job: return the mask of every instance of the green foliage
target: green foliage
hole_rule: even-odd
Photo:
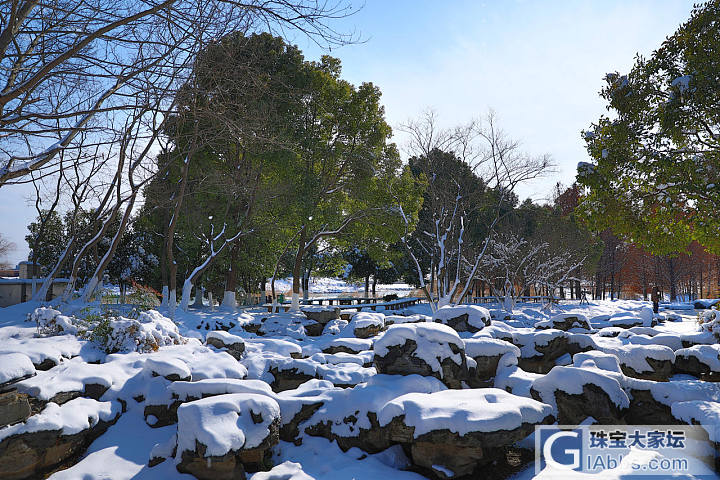
[[[717,206],[720,202],[720,111],[717,107],[720,101],[720,84],[716,75],[720,68],[720,1],[716,0],[694,7],[690,18],[647,59],[639,56],[628,75],[613,73],[606,76],[607,85],[600,93],[616,117],[601,117],[584,135],[588,151],[596,164],[579,164],[578,182],[589,190],[579,210],[592,228],[599,231],[608,228],[629,240],[643,245],[656,254],[666,254],[685,250],[693,239],[709,249],[720,252],[720,218],[717,214]]]
[[[67,240],[66,231],[61,215],[56,211],[43,211],[42,216],[45,221],[45,226],[41,235],[41,218],[39,217],[28,226],[29,233],[25,239],[31,251],[29,255],[29,260],[36,256],[36,262],[46,268],[52,268],[64,249]]]

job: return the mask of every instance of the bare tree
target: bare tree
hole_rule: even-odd
[[[512,198],[517,185],[545,174],[553,166],[549,155],[533,156],[523,152],[518,141],[512,139],[498,126],[496,116],[491,110],[482,121],[473,121],[453,129],[443,129],[437,126],[437,116],[429,110],[419,120],[406,123],[401,128],[411,137],[407,147],[410,155],[429,158],[435,150],[453,154],[468,167],[467,171],[479,177],[487,190],[494,193],[494,202],[484,241],[476,244],[467,240],[466,227],[472,209],[481,206],[475,201],[470,202],[467,197],[474,192],[464,191],[460,179],[454,179],[456,187],[449,195],[446,186],[436,180],[445,172],[435,171],[432,162],[428,162],[424,173],[429,182],[428,193],[432,228],[410,238],[411,221],[400,208],[406,227],[402,240],[416,270],[420,286],[433,309],[461,300],[466,297],[471,288],[496,226],[503,216],[503,208]],[[420,260],[422,256],[429,257],[429,268],[424,269]]]
[[[530,241],[513,234],[495,235],[489,242],[488,249],[478,269],[478,276],[489,285],[494,296],[507,312],[512,312],[518,297],[532,285],[539,291],[545,291],[548,300],[546,307],[552,308],[555,290],[565,282],[577,280],[573,275],[582,267],[586,257],[569,251],[554,251],[546,241]]]
[[[6,239],[0,233],[0,258],[6,257],[8,254],[16,248],[15,244],[11,242]],[[6,268],[11,265],[7,263],[0,263],[0,267]]]
[[[189,77],[196,54],[209,43],[231,31],[248,32],[262,30],[281,33],[292,30],[301,32],[323,46],[346,43],[355,37],[331,29],[328,22],[354,13],[353,9],[342,0],[327,3],[310,0],[250,0],[243,2],[227,0],[146,0],[135,2],[64,0],[49,3],[32,0],[11,0],[0,4],[0,139],[0,186],[51,177],[58,180],[66,169],[89,165],[91,170],[98,165],[97,156],[103,157],[102,166],[118,170],[105,195],[94,208],[96,233],[80,250],[73,262],[71,280],[64,298],[68,299],[74,288],[80,261],[108,231],[114,220],[120,218],[120,229],[114,234],[109,251],[99,262],[83,296],[86,300],[92,295],[117,246],[142,187],[153,173],[145,161],[155,153],[164,133],[157,129],[173,110],[175,92]],[[41,289],[45,291],[75,248],[78,236],[74,235]],[[104,174],[101,168],[94,173],[98,176]]]
[[[113,126],[115,115],[134,111],[134,95],[147,89],[147,83],[163,84],[183,76],[175,70],[186,69],[190,60],[206,43],[230,31],[241,30],[300,31],[324,45],[344,43],[354,38],[332,30],[327,21],[352,14],[353,10],[341,0],[335,3],[317,2],[313,0],[249,0],[242,2],[227,0],[146,0],[134,2],[63,0],[44,2],[33,0],[8,0],[0,4],[0,136],[3,140],[0,150],[0,186],[17,181],[35,171],[58,171],[57,154],[68,149],[87,151],[87,142],[98,142]]]

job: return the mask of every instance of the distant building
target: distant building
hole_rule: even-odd
[[[16,269],[4,270],[0,270],[0,307],[5,307],[27,301],[31,299],[34,292],[40,288],[44,279],[41,274],[41,266],[28,261],[24,261],[19,263]],[[50,300],[62,294],[69,281],[68,279],[56,278],[53,282],[52,288],[48,292],[46,300]],[[35,286],[33,289],[33,273],[36,277],[35,282]]]

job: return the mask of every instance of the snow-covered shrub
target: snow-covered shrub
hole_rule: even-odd
[[[702,332],[706,332],[712,334],[716,339],[720,340],[720,311],[716,310],[705,310],[698,313],[698,317],[697,321],[699,325]]]
[[[47,307],[40,307],[28,314],[27,320],[35,322],[37,327],[38,334],[45,335],[75,334],[79,331],[73,323],[73,318],[63,315],[60,311]]]
[[[163,316],[156,311],[152,310],[147,312],[141,312],[136,320],[120,317],[108,319],[106,323],[97,326],[102,329],[97,333],[92,333],[90,337],[98,343],[100,347],[108,353],[137,351],[143,353],[157,351],[160,346],[185,344],[187,340],[180,335],[177,326],[169,319]]]
[[[143,353],[155,351],[161,346],[170,345],[185,344],[187,340],[179,334],[178,328],[172,321],[154,310],[143,312],[136,312],[137,318],[129,318],[121,316],[109,308],[99,311],[84,309],[78,317],[63,315],[60,311],[44,307],[39,307],[28,316],[28,321],[35,321],[38,327],[38,332],[42,335],[74,334],[83,339],[93,341],[103,350],[108,353],[137,351]]]

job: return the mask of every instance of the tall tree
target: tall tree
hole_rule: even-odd
[[[581,211],[597,232],[609,228],[629,241],[641,244],[660,255],[685,250],[693,239],[716,251],[720,251],[720,218],[716,213],[720,200],[720,91],[717,73],[720,69],[720,1],[714,0],[695,6],[688,20],[647,59],[639,56],[629,74],[610,73],[606,77],[607,84],[600,93],[613,115],[602,117],[583,134],[592,162],[578,165],[578,182],[590,191],[581,203]]]
[[[304,92],[301,115],[294,126],[292,151],[297,155],[287,171],[289,208],[292,212],[291,223],[296,234],[294,242],[295,257],[292,272],[293,278],[292,307],[298,310],[302,275],[302,264],[306,254],[319,242],[347,235],[358,238],[364,235],[363,231],[388,232],[399,231],[400,217],[393,205],[391,190],[402,194],[401,201],[409,212],[416,212],[420,205],[419,190],[411,188],[414,183],[408,171],[403,171],[397,149],[389,141],[392,132],[384,117],[384,109],[380,103],[380,90],[369,82],[356,87],[341,79],[340,61],[325,55],[321,61],[307,63],[308,86]]]
[[[472,287],[481,261],[498,223],[509,212],[516,201],[514,191],[518,184],[544,174],[552,165],[549,155],[533,156],[521,151],[518,142],[510,138],[499,126],[495,115],[491,110],[482,122],[473,121],[450,130],[438,129],[434,112],[428,111],[420,120],[408,122],[404,128],[411,138],[409,149],[418,159],[415,163],[428,185],[424,210],[427,220],[414,238],[410,236],[412,217],[398,205],[406,224],[405,235],[401,238],[415,269],[419,285],[434,310],[465,298]],[[424,264],[423,257],[429,258],[429,262]]]

